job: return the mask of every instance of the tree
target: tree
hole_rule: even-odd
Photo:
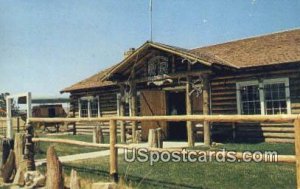
[[[4,93],[0,93],[0,117],[2,117],[6,116],[6,97],[10,95],[10,93],[6,92]],[[14,116],[18,115],[19,111],[19,108],[15,102],[16,101],[13,101],[11,107],[12,105],[12,116]]]

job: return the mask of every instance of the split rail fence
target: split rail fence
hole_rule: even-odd
[[[95,121],[99,122],[104,121],[109,121],[110,125],[109,130],[110,140],[109,144],[98,144],[78,141],[70,140],[59,139],[39,138],[32,138],[32,142],[50,142],[63,143],[82,146],[100,147],[109,148],[110,150],[110,170],[109,170],[111,178],[116,182],[118,181],[118,149],[129,149],[138,148],[131,145],[117,143],[117,121],[141,121],[139,122],[147,121],[163,121],[167,122],[170,121],[174,122],[187,121],[206,121],[211,123],[216,122],[224,123],[227,122],[262,122],[260,123],[269,122],[277,123],[288,122],[294,124],[295,138],[295,155],[278,155],[276,162],[292,163],[296,163],[296,170],[297,188],[300,188],[300,115],[184,115],[182,116],[153,116],[131,117],[88,118],[29,118],[29,123],[40,122],[63,122],[67,123],[72,122],[84,122]],[[161,152],[166,150],[171,152],[174,151],[181,152],[177,149],[170,149],[152,148],[148,148],[149,151],[156,151]],[[235,156],[238,160],[242,158],[242,153],[236,153]],[[275,162],[265,157],[264,162],[270,161],[270,163]],[[227,155],[227,152],[223,152],[225,156]]]

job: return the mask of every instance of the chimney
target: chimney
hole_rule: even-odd
[[[129,50],[125,52],[124,53],[124,58],[126,58],[135,52],[135,48],[129,48]]]

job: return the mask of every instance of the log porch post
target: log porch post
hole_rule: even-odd
[[[192,115],[192,99],[190,94],[191,90],[191,86],[190,81],[191,83],[191,77],[188,76],[187,78],[186,89],[186,115]],[[186,122],[187,132],[188,146],[191,147],[193,147],[195,142],[194,139],[194,133],[193,123],[190,121],[188,121]]]
[[[116,120],[110,120],[110,155],[110,176],[112,181],[117,182],[118,182],[118,148],[115,147],[115,146],[117,143],[117,137],[116,124]]]
[[[120,85],[120,91],[119,108],[119,116],[125,116],[125,100],[124,102],[125,95],[125,91],[123,90],[125,90],[123,85]],[[125,143],[126,141],[126,131],[125,122],[123,121],[119,121],[120,125],[121,143]]]
[[[131,84],[130,82],[131,96],[131,100],[130,109],[131,115],[129,116],[136,116],[137,114],[137,96],[136,87],[136,83],[132,82]],[[136,141],[136,135],[135,135],[137,128],[137,121],[132,121],[132,142],[135,143]]]
[[[209,80],[206,76],[204,79],[203,77],[203,115],[209,115],[210,113],[210,97],[209,92],[210,94],[209,85]],[[206,145],[210,145],[211,143],[210,122],[204,121],[203,125],[204,137],[204,144]]]

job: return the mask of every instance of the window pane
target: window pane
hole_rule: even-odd
[[[285,90],[285,84],[283,83],[276,83],[272,84],[266,84],[264,87],[265,100],[266,112],[268,114],[278,114],[287,113],[287,104]]]
[[[244,86],[240,88],[241,104],[241,113],[244,114],[260,114],[260,105],[259,90],[258,85],[251,85],[247,86]]]
[[[81,108],[81,117],[88,117],[88,101],[86,100],[80,100]]]
[[[98,117],[98,99],[94,99],[93,100],[92,99],[90,103],[91,109],[91,117]]]

